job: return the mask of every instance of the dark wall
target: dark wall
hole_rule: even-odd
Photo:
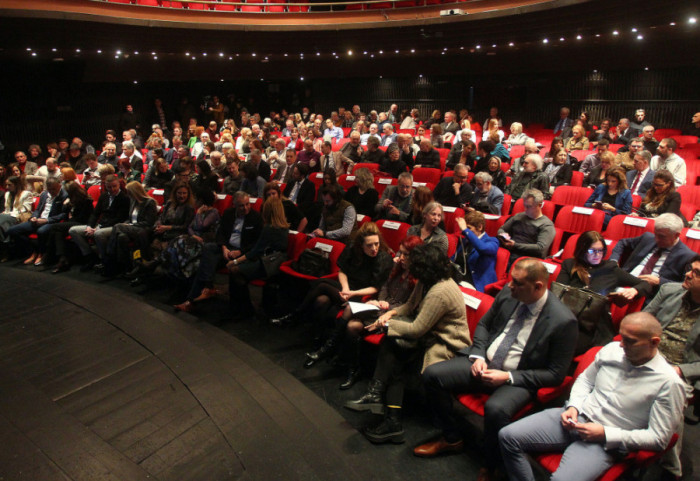
[[[477,120],[483,121],[492,105],[498,106],[505,122],[549,123],[556,119],[559,106],[568,105],[575,114],[584,109],[589,111],[594,122],[606,117],[632,116],[636,108],[645,108],[649,120],[658,127],[682,128],[688,125],[692,114],[700,109],[700,95],[697,89],[698,68],[604,71],[530,73],[526,74],[464,74],[448,76],[349,78],[279,81],[240,80],[187,82],[89,83],[82,80],[87,74],[88,67],[82,63],[63,62],[30,67],[26,64],[6,65],[8,74],[0,80],[0,113],[0,139],[8,152],[35,142],[43,145],[58,138],[78,135],[95,144],[102,140],[105,128],[117,128],[118,117],[127,103],[133,103],[148,124],[152,98],[159,96],[174,117],[175,108],[184,94],[197,106],[205,95],[216,94],[226,102],[230,94],[251,110],[266,115],[270,109],[299,111],[302,105],[325,115],[341,105],[349,107],[357,103],[366,111],[373,109],[386,109],[394,102],[402,108],[418,107],[425,118],[436,108],[442,110],[468,108]]]

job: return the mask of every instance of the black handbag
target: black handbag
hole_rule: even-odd
[[[612,341],[615,333],[610,312],[610,306],[607,297],[586,289],[575,288],[558,282],[552,282],[550,289],[557,298],[570,309],[578,321],[579,332],[576,351],[576,355],[580,354],[595,346],[604,345]]]
[[[316,277],[322,277],[329,274],[331,269],[329,255],[325,252],[323,252],[316,249],[305,249],[298,258],[299,259],[292,264],[292,267],[295,271],[305,275]]]
[[[287,256],[286,252],[276,251],[272,251],[274,252],[267,253],[260,258],[262,262],[265,272],[267,278],[273,277],[279,273],[279,269],[282,263],[287,260]]]

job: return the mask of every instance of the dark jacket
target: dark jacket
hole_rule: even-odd
[[[435,200],[445,206],[462,207],[470,202],[473,195],[473,191],[471,185],[465,181],[460,187],[460,191],[459,195],[456,195],[453,188],[454,181],[454,177],[445,177],[439,181],[433,193]]]
[[[245,217],[241,234],[241,250],[244,254],[251,250],[258,240],[263,227],[262,218],[258,212],[251,209]],[[216,234],[216,243],[221,246],[230,246],[229,241],[233,230],[236,217],[236,210],[234,206],[225,210]]]
[[[64,212],[63,203],[67,197],[67,193],[62,187],[61,189],[54,199],[50,209],[47,221],[50,223],[54,223],[59,222],[67,218],[67,213]],[[37,209],[32,213],[32,217],[40,218],[48,199],[49,193],[45,190],[41,195]]]
[[[95,228],[98,224],[102,227],[111,227],[118,223],[125,222],[128,218],[130,207],[130,201],[126,193],[122,189],[114,199],[111,206],[109,206],[109,195],[106,191],[101,194],[88,222],[88,226]]]

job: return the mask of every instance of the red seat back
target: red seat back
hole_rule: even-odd
[[[402,222],[385,220],[381,219],[376,223],[383,237],[385,242],[394,252],[398,252],[400,244],[406,236],[407,232],[411,225]]]
[[[459,235],[462,234],[456,221],[457,218],[464,218],[465,212],[460,208],[451,207],[447,206],[443,206],[443,222],[445,226],[445,230],[447,233],[451,233]]]
[[[470,338],[473,339],[477,324],[491,307],[494,301],[494,298],[488,295],[475,290],[459,286],[464,296],[469,330]]]
[[[431,183],[435,185],[440,181],[441,173],[440,169],[433,168],[419,167],[414,169],[412,173],[414,182],[420,182]]]
[[[622,215],[618,215],[611,218],[606,229],[604,236],[609,239],[620,240],[626,238],[636,237],[641,235],[646,232],[654,232],[654,227],[655,221],[651,219]]]

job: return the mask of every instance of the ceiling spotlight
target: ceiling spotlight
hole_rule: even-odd
[[[493,44],[492,47],[492,48],[496,48],[497,46],[497,44]]]
[[[122,51],[121,53],[121,50],[117,50],[116,53],[117,55],[121,55]]]
[[[26,48],[27,51],[31,51],[33,49],[29,47]]]
[[[371,54],[370,57],[373,58],[374,58],[374,54]]]
[[[304,77],[302,77],[304,76],[300,77],[300,81],[304,81]]]
[[[352,50],[348,50],[347,53],[348,56],[352,56],[353,55],[353,51]]]
[[[515,46],[514,45],[514,42],[510,42],[509,45],[511,47]]]
[[[256,53],[254,53],[250,54],[254,57],[256,56]]]
[[[649,67],[645,67],[645,69],[643,70],[648,71],[649,69]]]
[[[97,53],[100,54],[102,53],[102,50],[97,50]],[[56,49],[51,49],[54,51],[56,51]]]
[[[399,54],[399,50],[398,49],[394,51],[396,52],[394,53]]]
[[[632,27],[631,32],[635,33],[639,30],[637,28],[633,28]]]
[[[577,40],[581,40],[582,38],[582,36],[581,35],[577,35],[576,38]]]
[[[597,37],[598,37],[602,36],[599,34],[594,35]]]
[[[597,73],[598,71],[599,70],[595,69],[594,68],[593,73]]]
[[[320,56],[321,55],[320,52],[316,52],[316,56]]]
[[[56,52],[58,50],[56,48],[52,48],[52,52]],[[100,52],[102,51],[98,51],[98,53]]]
[[[564,37],[560,37],[559,41],[563,42],[564,40],[565,42],[565,38]]]
[[[158,60],[158,58],[159,57],[155,56],[154,55],[153,60]]]
[[[670,24],[670,26],[674,26],[677,24],[674,22],[670,22],[669,26]]]
[[[411,53],[415,53],[415,49],[411,49],[410,51]]]
[[[81,51],[82,50],[78,48],[74,51],[76,51],[76,53],[80,53]]]
[[[224,55],[224,53],[223,52],[219,52],[219,57],[223,57]]]
[[[332,55],[335,56],[336,56],[336,52],[332,52]]]
[[[224,79],[220,79],[220,82],[224,82]]]
[[[138,84],[138,81],[136,80],[133,81],[134,84]]]
[[[383,76],[379,75],[381,76],[378,78],[383,79]]]
[[[192,61],[193,60],[196,60],[196,56],[191,56]]]
[[[475,49],[476,48],[477,49],[481,49],[481,46],[480,45],[476,45]]]
[[[443,47],[443,51],[447,51],[448,50],[446,46],[444,49]]]
[[[229,60],[233,60],[233,57],[231,56],[228,57]]]
[[[547,44],[549,42],[547,38],[546,38],[541,41],[545,44]]]
[[[615,30],[611,33],[616,36],[620,34],[619,33],[617,30]]]
[[[202,55],[203,56],[207,56],[207,52],[203,52]],[[154,55],[155,55],[155,52],[151,53]]]
[[[691,17],[688,19],[688,23],[691,24],[696,24],[697,21],[695,17]]]
[[[644,38],[643,35],[639,34],[641,35],[637,35],[637,40],[642,40]]]
[[[288,57],[288,53],[284,53],[284,57]]]
[[[367,55],[369,53],[367,51],[363,51],[363,55]]]
[[[444,50],[442,53],[441,51],[441,55],[445,55],[445,54]]]
[[[119,55],[115,55],[115,59],[119,59]]]
[[[36,52],[32,52],[31,55],[35,57],[36,55],[37,57],[37,53]]]
[[[190,56],[190,53],[188,52],[185,53],[186,56]]]
[[[264,81],[264,78],[260,78],[260,81]]]
[[[139,51],[134,51],[134,55],[139,55]]]
[[[380,49],[379,54],[383,54],[383,50],[381,50]]]

